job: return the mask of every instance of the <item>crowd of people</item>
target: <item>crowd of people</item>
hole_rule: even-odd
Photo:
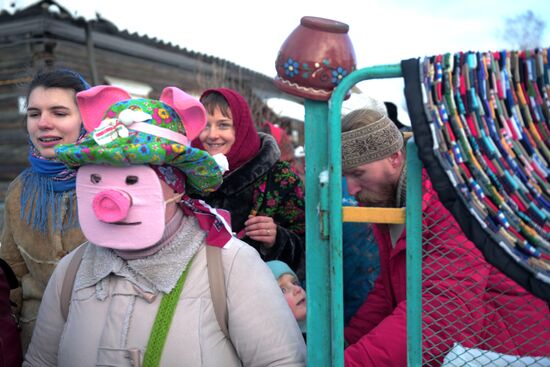
[[[9,366],[80,366],[111,365],[146,366],[302,366],[306,365],[305,206],[303,174],[291,166],[293,150],[275,125],[268,123],[258,132],[245,97],[229,88],[208,89],[197,99],[176,87],[165,87],[159,99],[133,98],[121,88],[102,85],[92,87],[77,73],[66,68],[38,71],[28,88],[26,121],[30,166],[12,182],[6,196],[0,256],[6,262],[0,273],[1,353]],[[447,304],[438,318],[426,312],[423,348],[426,355],[445,356],[457,343],[466,348],[523,356],[550,356],[548,307],[487,263],[440,202],[427,174],[422,172],[423,224],[440,226],[441,233],[437,240],[426,240],[426,246],[437,249],[425,261],[424,271],[436,274],[423,297],[424,307],[431,309]],[[348,224],[343,233],[344,276],[345,366],[407,366],[406,308],[406,233],[403,225]],[[365,108],[347,113],[342,120],[343,205],[401,208],[406,204],[406,127],[397,121],[395,106],[388,102],[384,111]],[[486,326],[486,314],[496,314],[500,333]],[[521,305],[523,329],[509,322]],[[448,303],[442,290],[453,286],[457,298]],[[521,343],[527,329],[532,337],[530,344]],[[434,358],[427,365],[442,365],[442,358]]]

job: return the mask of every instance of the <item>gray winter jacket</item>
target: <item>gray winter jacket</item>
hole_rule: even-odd
[[[209,287],[205,250],[202,244],[192,263],[168,334],[161,360],[161,366],[305,366],[305,345],[297,324],[270,271],[253,248],[235,238],[221,251],[227,292],[228,324],[231,341],[225,338],[215,317]],[[31,343],[23,366],[140,366],[162,295],[150,289],[140,289],[132,277],[108,275],[107,280],[79,289],[78,273],[66,324],[63,319],[60,308],[60,293],[67,266],[74,253],[71,253],[59,263],[46,289]],[[88,246],[83,258],[83,265],[89,256],[93,256],[95,246]]]

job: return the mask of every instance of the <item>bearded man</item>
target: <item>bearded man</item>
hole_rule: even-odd
[[[423,366],[441,366],[444,358],[457,345],[464,349],[488,351],[517,356],[548,355],[550,346],[546,341],[549,335],[550,319],[545,302],[531,295],[487,262],[473,243],[467,239],[454,218],[440,201],[427,174],[422,171],[422,332]],[[376,224],[373,229],[380,253],[380,274],[372,291],[345,329],[344,334],[348,346],[344,352],[345,366],[365,366],[390,367],[407,365],[406,301],[406,232],[403,224]],[[388,117],[374,110],[360,109],[347,114],[342,121],[342,169],[348,184],[349,193],[355,196],[362,206],[389,207],[404,207],[406,200],[406,157],[403,135]],[[518,319],[518,309],[524,317]]]

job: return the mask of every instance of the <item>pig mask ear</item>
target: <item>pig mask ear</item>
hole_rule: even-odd
[[[81,92],[77,93],[76,97],[78,106],[82,117],[84,126],[87,131],[90,132],[99,126],[105,113],[109,107],[118,102],[131,99],[130,94],[120,88],[112,86],[100,85]]]
[[[187,138],[191,141],[197,137],[206,125],[207,116],[206,111],[200,102],[200,101],[175,87],[166,87],[161,94],[160,100],[174,109],[182,119],[186,132]]]

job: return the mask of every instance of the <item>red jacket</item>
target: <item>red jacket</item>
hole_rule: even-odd
[[[423,227],[422,303],[423,365],[439,366],[455,341],[466,347],[474,347],[506,354],[539,356],[550,355],[550,313],[546,304],[528,293],[484,260],[479,250],[465,237],[456,221],[439,200],[425,172],[423,178]],[[355,366],[398,367],[407,365],[406,326],[406,233],[402,234],[393,249],[387,225],[376,225],[374,231],[379,246],[381,271],[372,292],[345,329],[345,339],[351,344],[345,351],[345,366]]]

